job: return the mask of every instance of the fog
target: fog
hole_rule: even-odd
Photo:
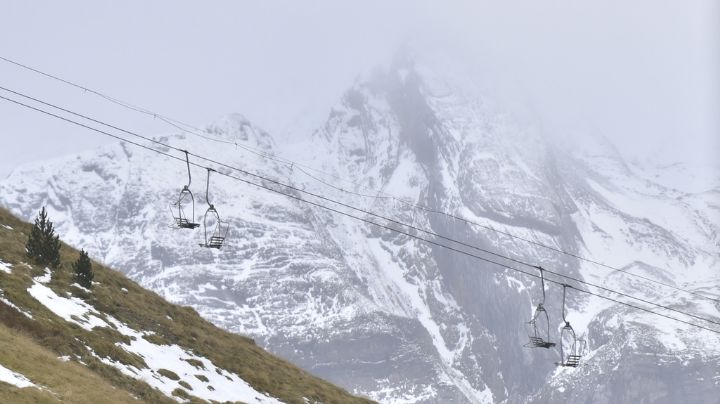
[[[200,126],[225,113],[238,112],[278,136],[305,131],[324,118],[332,104],[359,75],[389,63],[399,49],[408,49],[420,60],[461,71],[477,84],[477,90],[513,114],[541,125],[548,135],[580,136],[600,134],[612,140],[628,158],[656,163],[680,161],[716,162],[720,151],[720,8],[714,0],[668,1],[505,1],[362,1],[322,1],[304,2],[284,1],[195,3],[180,1],[141,1],[5,2],[0,19],[0,55],[26,64],[149,109]],[[3,101],[0,105],[0,177],[6,176],[17,164],[83,150],[112,140],[24,110]],[[88,94],[0,62],[0,85],[64,105],[146,134],[171,131],[154,119],[133,113]]]

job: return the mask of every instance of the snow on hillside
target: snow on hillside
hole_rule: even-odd
[[[0,271],[2,271],[6,273],[11,273],[11,265],[8,263],[6,263],[1,260],[0,261]]]
[[[15,386],[19,388],[38,387],[34,384],[28,378],[21,374],[13,371],[5,367],[0,364],[0,382],[8,383]]]
[[[240,401],[248,403],[269,404],[281,402],[257,391],[235,374],[219,368],[207,359],[193,354],[187,350],[176,345],[160,345],[147,341],[144,337],[152,333],[136,331],[109,315],[100,313],[81,299],[74,297],[67,298],[59,296],[51,289],[36,280],[27,292],[54,313],[67,321],[77,324],[87,330],[91,330],[96,327],[106,327],[115,329],[131,340],[130,344],[118,343],[117,345],[126,351],[141,356],[148,367],[141,369],[105,358],[99,358],[102,362],[112,366],[131,377],[140,379],[171,397],[176,398],[171,393],[179,386],[177,376],[190,384],[192,395],[203,399],[222,402],[229,401]],[[170,376],[162,371],[172,371],[177,377]]]

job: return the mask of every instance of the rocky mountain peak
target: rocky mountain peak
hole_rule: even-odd
[[[239,113],[230,113],[222,116],[206,127],[205,131],[214,138],[232,142],[245,143],[251,146],[259,147],[266,150],[272,149],[273,140],[270,134],[254,125],[243,115]]]

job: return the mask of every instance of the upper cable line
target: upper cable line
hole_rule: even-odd
[[[413,234],[410,230],[406,231],[334,208],[290,193],[284,192],[262,183],[258,183],[223,172],[217,171],[210,167],[189,161],[190,165],[207,170],[211,170],[229,178],[242,182],[342,215],[376,226],[458,253],[504,268],[536,278],[541,276],[515,267],[508,264],[484,257],[441,242]],[[33,106],[28,105],[16,100],[0,96],[4,100],[44,114],[111,137],[187,164],[187,160],[164,151],[155,149],[151,147],[73,120]],[[701,329],[720,334],[718,330],[652,310],[638,305],[619,300],[588,290],[572,287],[578,291],[626,306]],[[667,310],[698,319],[718,325],[718,322],[678,310],[611,289],[598,286],[580,279],[543,269],[547,273],[573,280],[578,283],[597,288],[606,292],[629,298]],[[365,211],[337,201],[288,186],[287,187],[361,212]],[[185,151],[144,136],[117,128],[130,134],[155,143],[176,151]],[[240,169],[233,169],[277,185],[276,181]],[[490,252],[494,255],[530,267],[541,268],[523,261],[512,259],[499,254]],[[425,231],[427,233],[454,243],[474,247],[444,236]],[[564,282],[545,278],[547,282],[557,285],[568,285]],[[206,157],[190,154],[207,161],[214,162]],[[413,226],[399,222],[395,223],[413,229]],[[108,127],[116,128],[106,123]],[[373,215],[381,218],[383,216]],[[215,164],[224,165],[216,162]]]
[[[465,242],[410,224],[361,208],[303,189],[287,184],[271,178],[236,167],[168,144],[146,136],[135,133],[87,116],[23,94],[0,87],[2,89],[62,111],[125,133],[159,145],[200,159],[252,177],[278,185],[290,190],[308,195],[371,216],[432,236],[499,258],[534,269],[540,269],[541,267],[500,253]],[[613,290],[603,286],[549,269],[541,268],[547,273],[580,283],[660,308],[685,315],[693,318],[720,326],[720,321],[697,315],[657,303],[622,292]]]
[[[264,158],[272,160],[292,168],[296,166],[300,172],[312,179],[336,190],[355,196],[378,199],[392,199],[413,209],[421,210],[430,213],[445,216],[463,222],[468,225],[474,226],[525,242],[552,252],[565,255],[609,270],[621,273],[700,298],[720,303],[720,296],[692,291],[618,267],[560,248],[525,237],[517,235],[505,230],[501,230],[489,225],[465,218],[457,214],[446,212],[411,202],[383,191],[371,190],[341,177],[287,158],[265,152],[236,142],[220,139],[210,136],[206,131],[184,122],[116,98],[104,93],[48,73],[2,56],[0,56],[1,60],[45,77],[93,94],[122,107],[138,112],[159,120],[185,133],[199,137],[210,141],[232,145]],[[356,188],[362,188],[373,192],[366,194],[339,187],[310,174],[302,168],[316,172],[352,185]],[[3,89],[14,93],[12,90]]]

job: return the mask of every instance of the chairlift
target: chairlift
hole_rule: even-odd
[[[215,170],[208,168],[206,192],[206,200],[209,207],[205,213],[203,222],[204,232],[204,243],[198,244],[202,247],[220,249],[223,245],[229,228],[229,224],[221,219],[219,214],[212,203],[210,203],[209,194],[209,186],[210,172]]]
[[[564,323],[564,325],[561,330],[560,356],[562,360],[557,364],[564,367],[577,367],[579,364],[585,344],[584,340],[579,340],[570,324],[566,319],[565,314],[565,305],[566,289],[571,286],[563,284],[563,307],[562,316]]]
[[[544,277],[543,268],[538,266],[540,273],[542,293],[542,301],[537,306],[534,312],[532,319],[527,323],[528,329],[529,342],[524,346],[535,348],[550,348],[556,345],[554,342],[550,342],[550,327],[549,318],[546,309],[544,308],[545,298]]]
[[[186,156],[186,160],[188,176],[188,184],[183,187],[176,202],[172,203],[170,206],[170,210],[174,220],[174,227],[181,229],[194,229],[200,226],[198,223],[193,222],[195,217],[194,210],[194,197],[189,188],[191,181],[191,175],[189,161],[188,152],[184,151]],[[187,209],[192,212],[189,218],[184,211]]]

